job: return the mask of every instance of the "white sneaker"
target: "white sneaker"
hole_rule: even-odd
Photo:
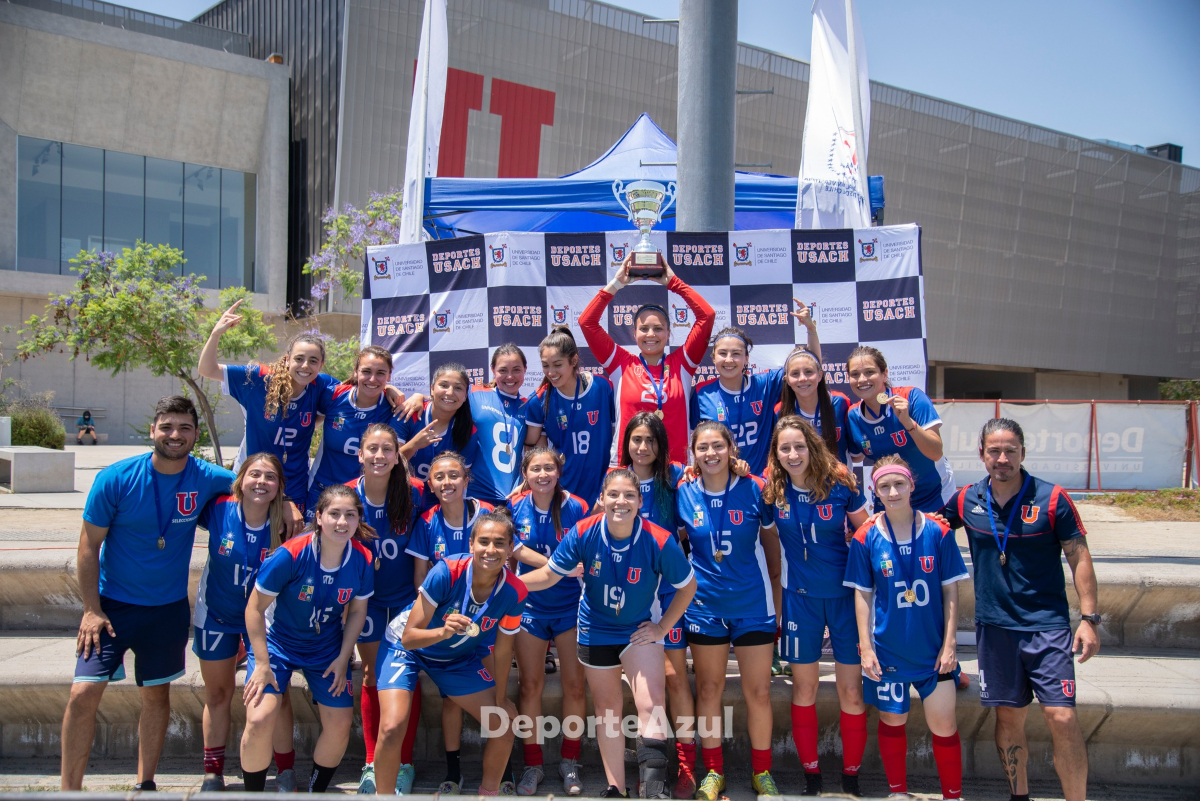
[[[564,759],[560,761],[559,772],[563,782],[564,792],[570,796],[576,796],[581,794],[583,787],[579,772],[580,768],[578,760]]]
[[[526,766],[521,779],[516,786],[516,795],[529,796],[535,794],[540,783],[544,778],[544,769],[540,766]]]

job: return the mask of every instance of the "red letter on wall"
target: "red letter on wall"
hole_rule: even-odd
[[[502,118],[497,177],[537,177],[540,148],[541,125],[553,126],[555,96],[554,92],[507,81],[493,77],[491,85],[490,113],[498,115]]]
[[[452,68],[448,68],[446,93],[438,163],[438,177],[463,177],[465,173],[465,164],[467,149],[467,136],[470,110],[482,111],[483,75]]]

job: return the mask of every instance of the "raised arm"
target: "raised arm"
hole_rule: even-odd
[[[683,348],[686,358],[694,369],[700,365],[704,359],[715,322],[715,311],[700,294],[667,268],[669,278],[666,284],[668,290],[680,296],[684,300],[695,316],[695,324],[688,333]]]
[[[223,334],[243,319],[236,311],[243,301],[239,299],[221,315],[205,343],[199,358],[198,371],[202,377],[216,381],[221,381],[223,377],[221,366],[218,361],[219,342]]]
[[[811,308],[798,299],[792,298],[799,308],[791,313],[806,329],[807,335],[806,345],[808,350],[821,360],[820,343],[816,323],[811,314]]]

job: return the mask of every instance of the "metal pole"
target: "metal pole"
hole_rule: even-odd
[[[737,0],[684,0],[680,4],[678,63],[678,184],[676,229],[683,231],[728,231],[734,228],[734,153],[736,100]]]
[[[862,111],[863,107],[860,89],[860,78],[858,68],[857,41],[853,0],[845,0],[845,8],[848,54],[851,73],[850,81],[853,122],[855,128],[856,158],[858,166],[859,188],[864,199],[869,225],[870,207],[867,177],[867,135]]]

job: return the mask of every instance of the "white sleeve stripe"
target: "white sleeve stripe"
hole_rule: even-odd
[[[848,587],[866,592],[873,592],[875,587],[866,587],[862,586],[850,581],[844,581],[842,585]]]
[[[966,580],[970,578],[969,574],[964,573],[946,579],[941,582],[942,587],[961,581]]]
[[[364,594],[359,594],[355,596],[355,598],[362,599],[368,599],[374,595],[374,590],[370,593]]]
[[[277,592],[273,592],[264,588],[261,584],[256,583],[255,588],[260,594],[265,595],[272,597],[276,597],[280,594]]]
[[[868,508],[869,504],[864,500],[863,505],[857,509],[852,510],[850,513],[853,514],[864,510]]]
[[[547,563],[551,570],[562,576],[565,576],[574,568],[564,569],[560,566],[551,558]]]
[[[502,627],[500,628],[500,632],[509,635],[515,635],[521,631],[521,627],[519,625],[515,628],[510,630]]]
[[[429,561],[429,557],[425,554],[420,553],[410,548],[406,548],[404,552],[410,555],[424,560]]]
[[[543,428],[543,424],[540,424],[528,421],[526,423],[528,429],[539,429]]]
[[[674,583],[672,584],[677,590],[687,585],[694,577],[694,570],[689,569],[689,573],[685,579],[679,583]]]
[[[420,594],[424,596],[430,603],[434,604],[435,608],[438,604],[430,595],[424,586],[422,585],[418,590]]]
[[[939,418],[935,418],[927,424],[921,426],[923,430],[927,430],[936,426],[941,426],[943,421]]]

